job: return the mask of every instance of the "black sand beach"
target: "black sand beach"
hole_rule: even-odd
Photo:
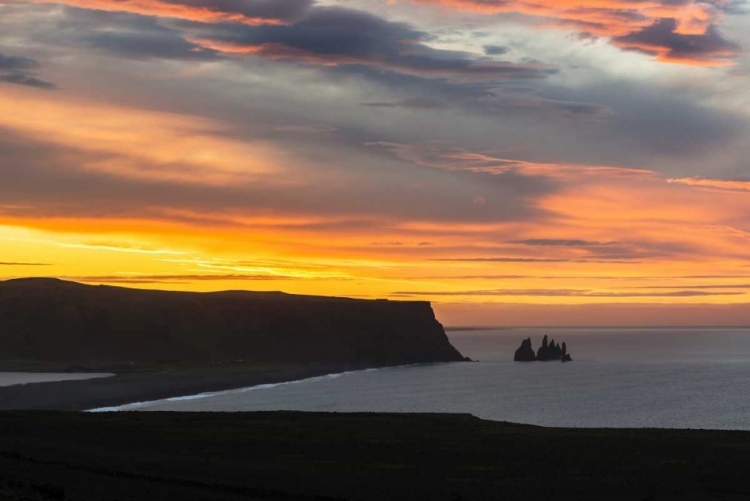
[[[483,421],[467,415],[419,415],[267,413],[121,413],[98,415],[75,413],[0,412],[0,500],[236,500],[349,500],[353,501],[416,500],[442,501],[465,500],[655,500],[750,500],[750,487],[747,480],[747,459],[750,455],[750,433],[709,431],[556,429]]]
[[[0,387],[0,410],[44,410],[81,411],[104,407],[118,406],[131,403],[248,387],[258,385],[293,381],[335,373],[364,369],[371,367],[352,364],[317,364],[313,365],[295,365],[260,367],[246,365],[220,368],[172,368],[160,371],[122,372],[112,377],[79,381],[70,381]]]

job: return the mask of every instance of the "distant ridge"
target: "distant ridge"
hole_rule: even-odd
[[[19,360],[61,362],[86,366],[109,363],[142,364],[165,362],[243,361],[265,363],[346,363],[380,365],[458,361],[464,358],[450,343],[441,324],[437,321],[429,303],[293,295],[280,292],[231,291],[203,293],[129,289],[121,287],[87,285],[51,278],[30,278],[0,281],[0,360]]]

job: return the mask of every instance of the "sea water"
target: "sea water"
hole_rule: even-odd
[[[108,373],[34,373],[0,372],[0,387],[52,382],[73,381],[109,377],[115,375]]]
[[[558,427],[646,427],[669,428],[750,429],[750,329],[525,329],[449,332],[450,340],[463,354],[480,361],[476,363],[457,363],[401,367],[336,375],[288,384],[274,385],[140,404],[138,410],[201,411],[240,411],[285,410],[355,412],[418,412],[469,413],[484,419]],[[531,337],[536,350],[545,334],[559,343],[565,341],[574,359],[573,363],[550,362],[516,363],[512,361],[514,352],[524,338]]]

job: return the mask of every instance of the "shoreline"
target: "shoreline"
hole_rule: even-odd
[[[399,368],[434,365],[431,363],[418,363],[416,364],[410,364],[376,367],[370,367],[326,374],[300,379],[286,381],[282,381],[229,389],[186,395],[175,396],[153,400],[128,403],[116,406],[112,406],[96,408],[85,410],[82,412],[95,414],[102,413],[122,412],[137,411],[157,403],[165,401],[169,402],[204,399],[223,395],[247,393],[247,392],[273,388],[286,385],[314,382],[330,379],[334,379],[353,374],[375,371]]]
[[[290,383],[338,374],[402,366],[405,364],[380,366],[353,364],[321,364],[317,365],[287,365],[271,367],[238,367],[211,369],[178,369],[155,372],[128,372],[105,378],[56,382],[0,387],[0,411],[33,410],[58,411],[85,411],[126,406],[133,404],[148,403],[173,398],[183,398],[199,395],[238,391],[249,388]]]
[[[321,364],[317,365],[284,365],[269,367],[239,367],[186,369],[182,368],[162,371],[118,373],[113,377],[75,381],[67,381],[0,387],[0,411],[23,410],[68,411],[85,411],[93,409],[122,406],[139,402],[148,402],[208,393],[230,391],[256,386],[285,383],[346,372],[393,367],[350,364]]]

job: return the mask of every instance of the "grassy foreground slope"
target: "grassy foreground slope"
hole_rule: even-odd
[[[12,412],[0,414],[0,500],[157,500],[223,500],[246,499],[271,500],[322,499],[371,500],[600,500],[750,500],[747,460],[750,456],[750,432],[552,429],[483,421],[469,416],[275,413],[215,414],[124,413],[108,415]]]

